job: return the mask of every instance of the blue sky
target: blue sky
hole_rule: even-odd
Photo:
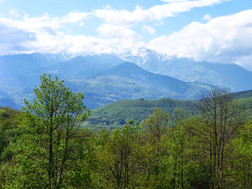
[[[46,53],[57,53],[62,52],[77,55],[83,55],[92,53],[112,53],[119,54],[128,53],[137,54],[139,49],[146,48],[152,49],[171,56],[185,57],[192,58],[198,61],[204,61],[226,63],[235,63],[252,70],[252,0],[126,0],[94,0],[92,1],[82,0],[0,0],[0,54],[37,52]]]

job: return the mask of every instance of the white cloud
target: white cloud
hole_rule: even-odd
[[[205,14],[207,15],[203,15],[205,16],[201,19],[204,20],[208,20],[206,21],[211,20],[211,16],[209,14]]]
[[[35,37],[34,33],[29,32],[18,28],[14,26],[9,25],[9,23],[5,21],[6,22],[2,22],[2,20],[0,20],[0,37],[1,35],[0,42],[0,54],[4,53],[2,52],[7,52],[22,51],[20,52],[27,50],[27,49],[24,45],[23,47],[24,42],[32,40],[35,40],[36,37]]]
[[[31,18],[27,15],[21,20],[11,20],[13,19],[0,18],[0,54],[6,53],[39,52],[43,53],[64,52],[74,54],[104,53],[121,53],[124,48],[132,48],[137,44],[140,36],[132,30],[118,26],[116,29],[114,25],[112,27],[108,25],[104,24],[99,27],[98,30],[104,38],[90,37],[82,35],[67,35],[59,30],[66,25],[62,24],[62,23],[67,21],[65,19],[55,18],[51,18],[47,15],[40,17]],[[78,18],[72,20],[68,20],[67,23],[72,23],[79,22]]]
[[[66,51],[69,46],[70,42],[66,38],[64,33],[60,32],[60,28],[65,28],[67,24],[77,24],[82,27],[84,24],[83,20],[85,20],[89,18],[90,13],[71,12],[61,18],[59,17],[53,18],[48,15],[44,15],[40,17],[32,17],[32,18],[27,15],[24,16],[22,20],[17,20],[2,18],[0,18],[0,26],[1,30],[0,32],[2,40],[0,40],[0,51],[10,52],[19,51],[51,52],[53,51],[56,52],[65,50]],[[2,42],[4,38],[5,42]],[[6,42],[9,41],[9,43]]]
[[[129,26],[133,26],[145,20],[151,19],[150,18],[150,16],[146,10],[144,10],[138,6],[137,6],[135,10],[132,12],[131,12],[127,10],[116,10],[112,9],[109,7],[106,8],[101,10],[94,10],[94,14],[99,18],[105,21],[105,23],[109,24]]]
[[[196,7],[202,7],[209,6],[220,3],[226,0],[202,0],[192,1],[187,0],[183,1],[171,1],[168,3],[163,4],[154,6],[148,9],[143,9],[137,5],[133,11],[125,10],[115,10],[108,6],[104,9],[96,10],[93,11],[93,15],[105,21],[97,30],[101,36],[106,37],[114,37],[121,40],[128,40],[131,45],[137,38],[139,39],[141,38],[132,28],[141,23],[150,22],[154,21],[159,23],[163,19],[168,17],[172,17],[179,13],[189,11]],[[146,31],[150,34],[155,34],[155,29],[145,24],[142,28],[142,31]]]
[[[25,15],[22,21],[9,20],[16,26],[25,28],[28,30],[48,28],[54,29],[58,29],[64,27],[66,27],[67,24],[75,24],[82,25],[85,23],[82,21],[89,19],[90,19],[91,13],[75,12],[71,12],[66,15],[62,17],[57,17],[53,18],[46,14],[42,16],[38,17],[29,17],[29,15]]]
[[[59,22],[64,23],[62,24],[67,23],[79,23],[83,21],[84,20],[88,19],[90,17],[91,13],[79,12],[70,12],[70,13],[64,16],[63,18],[59,19]]]
[[[84,22],[80,22],[78,25],[81,27],[84,26]]]
[[[189,1],[191,0],[160,0],[167,3],[183,2]]]
[[[184,0],[186,1],[169,1],[172,3],[166,3],[161,5],[157,5],[145,10],[138,6],[132,11],[124,10],[116,10],[109,8],[111,7],[106,7],[105,9],[99,10],[94,10],[94,14],[99,18],[105,21],[105,23],[119,25],[126,25],[130,27],[142,22],[157,21],[159,21],[164,18],[175,16],[176,14],[189,11],[194,8],[199,7],[203,7],[212,6],[212,5],[221,3],[227,0],[204,0],[190,1]]]
[[[225,0],[199,0],[195,1],[183,1],[170,3],[162,5],[155,6],[151,8],[148,10],[151,15],[157,20],[163,19],[163,18],[175,16],[176,14],[189,11],[193,9],[193,8],[197,8],[211,6],[215,4],[218,4],[223,2]]]
[[[142,28],[142,30],[148,32],[150,34],[155,34],[156,30],[150,26],[146,25],[145,24]]]
[[[156,49],[161,50],[166,53],[170,55],[176,55],[179,57],[187,57],[192,58],[198,61],[205,61],[225,63],[237,63],[242,66],[247,66],[244,61],[251,57],[252,51],[252,19],[252,10],[247,10],[233,15],[225,16],[212,19],[208,22],[204,24],[197,22],[193,22],[185,27],[181,30],[171,35],[167,36],[162,36],[151,41],[149,45]]]
[[[121,43],[117,45],[126,48],[132,47],[139,41],[141,37],[134,31],[125,26],[121,25],[114,25],[106,24],[102,24],[97,30],[99,33],[101,37],[103,37],[112,39],[116,39]]]
[[[10,18],[11,17],[16,17],[16,18],[20,16],[17,10],[12,9],[12,10],[9,11]]]
[[[58,51],[62,50],[67,47],[65,40],[64,34],[58,31],[59,28],[63,26],[58,22],[59,18],[52,19],[47,15],[40,17],[30,18],[26,14],[22,20],[13,20],[4,18],[0,18],[1,38],[6,40],[9,42],[3,42],[3,40],[0,40],[0,52],[6,51],[10,53],[17,52],[25,52],[23,51],[29,52],[33,51],[34,52],[43,52]]]
[[[138,34],[134,31],[129,29],[128,27],[120,25],[114,25],[106,24],[102,24],[97,30],[101,36],[105,37],[109,37],[124,38],[138,38]]]

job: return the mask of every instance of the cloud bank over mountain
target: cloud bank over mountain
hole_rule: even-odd
[[[188,23],[181,29],[171,33],[167,31],[160,31],[160,27],[164,27],[164,21],[171,18],[175,18],[182,14],[198,9],[221,5],[227,2],[227,0],[162,0],[158,4],[148,7],[137,5],[133,10],[123,9],[116,9],[111,6],[106,6],[102,9],[93,9],[88,12],[73,10],[64,15],[51,15],[47,14],[35,16],[29,16],[29,14],[23,14],[17,10],[11,9],[8,17],[0,15],[0,54],[25,53],[35,52],[46,53],[57,53],[62,52],[77,55],[108,53],[122,54],[130,50],[143,47],[156,50],[172,56],[192,58],[197,61],[204,61],[226,63],[235,63],[251,70],[252,70],[252,45],[250,42],[252,39],[252,9],[244,10],[234,14],[215,17],[206,13],[199,20]],[[94,28],[93,34],[85,33],[91,26]],[[75,30],[81,31],[75,34]]]
[[[176,55],[179,57],[186,57],[195,59],[197,61],[222,62],[223,63],[236,63],[242,66],[252,69],[252,65],[249,65],[248,62],[252,62],[252,19],[252,10],[248,10],[232,15],[220,17],[212,19],[205,24],[198,22],[193,22],[186,26],[181,30],[170,35],[166,36],[164,35],[152,40],[149,44],[152,48],[158,49],[170,55]]]

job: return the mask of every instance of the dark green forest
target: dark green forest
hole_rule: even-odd
[[[248,99],[240,100],[235,100],[235,96],[225,89],[214,88],[209,92],[202,95],[200,100],[196,103],[188,101],[187,110],[183,105],[174,107],[171,99],[167,105],[174,108],[170,111],[165,111],[161,106],[151,111],[151,115],[138,119],[138,114],[128,115],[133,120],[123,120],[124,126],[113,129],[102,128],[96,131],[89,127],[83,127],[83,122],[93,115],[85,104],[84,94],[73,92],[65,85],[64,81],[49,75],[41,75],[41,86],[34,88],[35,99],[31,102],[25,100],[23,111],[16,111],[9,108],[0,107],[0,188],[6,189],[21,188],[73,188],[108,188],[171,189],[238,188],[247,189],[252,186],[252,173],[251,169],[252,151],[252,121],[244,108],[244,104],[249,104]],[[143,103],[143,99],[138,99],[137,104]],[[193,110],[194,114],[188,114],[189,110]],[[145,111],[150,111],[147,106]]]

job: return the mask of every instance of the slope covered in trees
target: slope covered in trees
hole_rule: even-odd
[[[163,111],[171,114],[177,109],[183,110],[188,113],[188,116],[196,113],[196,107],[197,101],[188,100],[182,101],[184,100],[175,100],[168,98],[163,98],[165,99],[151,100],[140,99],[130,100],[123,100],[112,103],[94,110],[85,123],[85,126],[88,126],[90,128],[94,128],[98,129],[103,128],[112,128],[120,127],[127,123],[128,121],[133,120],[137,121],[140,123],[150,115],[153,114],[155,108],[159,108]]]
[[[196,107],[199,101],[187,100],[176,100],[168,98],[152,100],[139,99],[129,100],[123,100],[114,102],[96,109],[92,111],[92,113],[87,120],[83,126],[94,129],[99,129],[103,128],[112,129],[117,127],[121,127],[129,121],[132,120],[138,121],[140,123],[150,115],[153,114],[155,108],[160,108],[164,112],[170,113],[171,116],[174,111],[179,109],[185,111],[188,117],[197,114],[197,109]],[[244,92],[231,93],[231,97],[239,103],[243,109],[243,111],[247,113],[250,118],[252,115],[252,91],[242,91]]]

